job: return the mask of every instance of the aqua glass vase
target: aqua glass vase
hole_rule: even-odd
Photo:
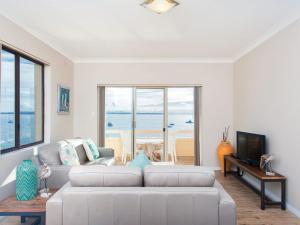
[[[25,160],[17,167],[16,178],[16,199],[21,201],[25,201],[30,200],[36,197],[37,191],[37,181],[38,183],[37,174],[37,167],[33,164],[31,160]]]

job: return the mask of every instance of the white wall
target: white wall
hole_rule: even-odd
[[[74,119],[74,136],[90,137],[97,141],[97,85],[110,84],[118,84],[145,85],[149,84],[153,85],[200,84],[203,86],[202,91],[202,143],[203,150],[202,155],[202,161],[204,165],[214,166],[218,166],[216,154],[216,148],[221,138],[223,128],[228,125],[232,125],[233,119],[233,106],[232,85],[233,81],[232,64],[217,64],[157,63],[75,63],[74,70],[74,83],[75,95],[74,104],[75,108]]]
[[[69,115],[57,115],[56,110],[57,86],[58,84],[62,84],[71,88],[71,94],[73,90],[73,63],[65,57],[53,49],[31,35],[15,24],[0,15],[0,40],[8,43],[41,59],[50,63],[50,66],[46,66],[45,81],[45,141],[56,141],[64,138],[73,136],[73,112]],[[0,172],[0,199],[14,192],[14,180],[8,179],[9,175],[13,175],[13,170],[23,159],[30,158],[32,154],[32,148],[24,150],[0,155],[0,163],[1,167]],[[73,109],[73,102],[71,97],[71,109]]]
[[[299,168],[300,150],[299,140],[300,128],[300,24],[299,20],[282,31],[234,64],[234,126],[236,130],[239,130],[264,134],[267,136],[267,148],[268,152],[276,156],[274,163],[274,169],[287,177],[287,199],[290,209],[300,216]],[[269,189],[273,195],[279,197],[279,189],[278,185],[273,185]]]

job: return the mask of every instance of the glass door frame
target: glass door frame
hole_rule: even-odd
[[[166,85],[162,86],[156,85],[124,85],[106,84],[104,85],[98,85],[98,125],[98,145],[104,148],[105,144],[105,89],[111,87],[123,87],[132,88],[132,100],[133,102],[132,107],[133,107],[132,111],[133,115],[132,122],[132,148],[131,150],[133,159],[134,155],[136,146],[135,136],[136,120],[136,89],[164,89],[164,148],[163,161],[165,161],[168,145],[168,93],[167,88],[194,88],[194,165],[201,165],[201,149],[200,140],[201,138],[199,134],[201,129],[200,125],[201,117],[201,105],[200,101],[201,97],[201,85]]]
[[[167,129],[168,117],[167,119],[168,114],[167,89],[169,87],[149,86],[137,86],[133,87],[133,95],[132,93],[133,99],[133,122],[132,127],[133,131],[132,134],[133,134],[132,141],[133,146],[132,150],[132,154],[133,158],[135,157],[135,153],[137,149],[136,138],[136,121],[137,101],[137,90],[140,89],[152,89],[163,90],[163,131],[162,129],[163,135],[163,146],[164,146],[163,150],[163,154],[161,160],[161,161],[165,161],[168,144],[167,140],[168,136],[168,127]]]

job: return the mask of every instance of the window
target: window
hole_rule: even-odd
[[[1,53],[1,83],[0,108],[0,148],[1,150],[11,148],[15,146],[15,55],[9,52],[3,50]]]
[[[26,56],[2,46],[1,55],[0,98],[0,149],[1,153],[8,152],[37,144],[43,142],[44,138],[44,68],[43,64]]]

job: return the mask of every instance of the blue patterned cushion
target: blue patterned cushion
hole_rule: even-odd
[[[145,166],[150,165],[151,165],[151,161],[148,158],[144,152],[145,151],[140,151],[138,155],[130,162],[129,167],[139,167],[143,170]]]
[[[87,158],[88,156],[89,161],[93,161],[99,158],[100,156],[98,148],[94,142],[90,139],[88,139],[83,142],[83,145],[86,152]]]
[[[61,144],[61,148],[59,152],[61,160],[63,165],[73,166],[80,165],[79,159],[76,151],[73,145],[71,144]]]

